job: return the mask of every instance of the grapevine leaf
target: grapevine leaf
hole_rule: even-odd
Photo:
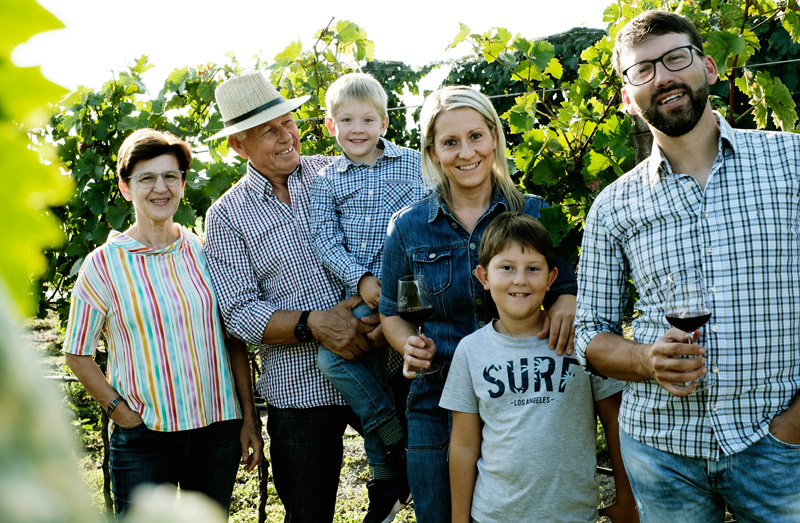
[[[469,27],[463,23],[459,22],[459,31],[452,42],[445,50],[455,48],[457,45],[465,40],[470,31]]]
[[[787,10],[782,23],[783,27],[789,32],[792,38],[795,42],[800,41],[800,15],[795,11]]]
[[[772,110],[772,118],[775,126],[785,131],[793,130],[798,119],[798,115],[795,109],[796,105],[790,92],[780,78],[772,78],[772,82],[770,88],[766,89],[767,94],[765,100],[767,107]]]

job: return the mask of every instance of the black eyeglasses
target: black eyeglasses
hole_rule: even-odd
[[[694,55],[693,50],[703,55],[703,51],[694,45],[689,44],[670,50],[654,60],[643,61],[635,64],[625,69],[622,73],[623,77],[626,77],[629,83],[635,86],[639,86],[648,83],[655,77],[656,65],[659,62],[663,64],[666,69],[673,72],[685,69],[692,65]]]

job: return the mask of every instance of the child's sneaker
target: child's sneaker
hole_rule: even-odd
[[[403,478],[398,480],[372,480],[367,483],[368,496],[369,500],[369,509],[362,523],[388,523],[392,522],[396,514],[403,508],[411,502],[411,494],[406,480]]]

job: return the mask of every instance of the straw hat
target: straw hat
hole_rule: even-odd
[[[222,117],[225,128],[221,131],[206,139],[207,141],[220,138],[255,127],[294,110],[310,99],[310,94],[295,99],[285,100],[276,89],[260,71],[251,71],[240,76],[231,78],[219,85],[216,89],[215,95]]]

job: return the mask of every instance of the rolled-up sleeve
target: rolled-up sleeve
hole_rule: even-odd
[[[598,198],[588,215],[585,223],[577,278],[578,284],[575,348],[577,356],[583,365],[587,365],[586,356],[586,348],[593,338],[600,333],[610,333],[622,335],[622,321],[624,308],[628,295],[628,266],[620,243],[610,235],[602,219],[605,214],[603,208],[607,199]]]
[[[272,315],[278,308],[260,296],[257,278],[253,270],[247,244],[241,233],[234,228],[224,209],[218,206],[209,209],[206,219],[206,238],[204,249],[211,277],[219,300],[223,318],[227,329],[237,337],[250,344],[261,345],[264,331]]]

